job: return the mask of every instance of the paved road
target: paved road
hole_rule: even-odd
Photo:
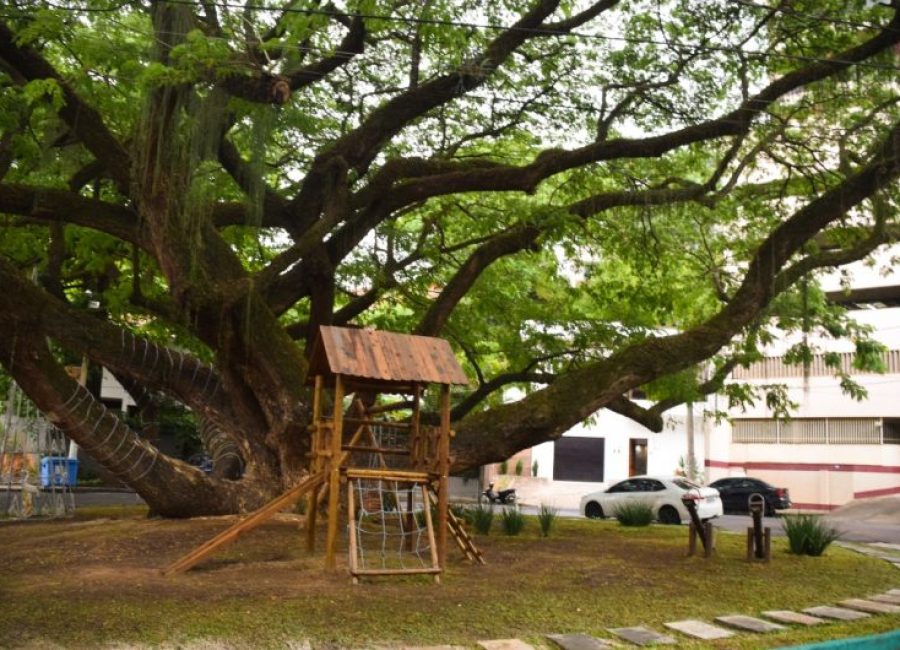
[[[84,492],[75,490],[75,501],[76,509],[80,507],[101,506],[132,505],[139,505],[145,503],[137,494],[127,491],[108,492],[102,491],[86,491]]]
[[[844,541],[868,543],[881,542],[895,544],[900,544],[900,523],[879,523],[862,520],[842,518],[830,521],[842,534],[840,539]],[[747,515],[737,515],[729,514],[716,519],[713,523],[719,528],[730,531],[739,532],[745,531],[747,527],[752,526],[752,519]],[[763,524],[772,528],[773,535],[784,536],[781,517],[766,517]],[[577,511],[565,509],[559,512],[560,516],[575,517],[582,517]],[[523,511],[527,514],[536,514],[537,508],[523,505]]]

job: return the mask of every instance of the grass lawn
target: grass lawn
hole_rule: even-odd
[[[560,520],[550,538],[540,538],[536,518],[529,518],[520,537],[503,537],[496,522],[492,535],[475,537],[488,565],[471,566],[453,546],[442,585],[435,585],[426,577],[380,578],[353,587],[346,572],[324,572],[322,552],[308,556],[297,521],[271,521],[182,575],[164,578],[158,570],[227,526],[232,520],[219,518],[179,521],[146,519],[141,507],[83,510],[75,520],[0,524],[0,647],[94,647],[105,644],[183,645],[203,641],[198,647],[278,648],[308,639],[314,648],[452,644],[473,647],[476,640],[517,637],[540,646],[546,633],[580,632],[608,638],[607,627],[649,625],[661,630],[663,621],[741,613],[755,615],[766,609],[797,609],[900,587],[900,572],[889,564],[832,546],[821,559],[789,555],[784,539],[775,539],[771,564],[745,563],[742,536],[719,533],[717,558],[685,558],[687,528],[659,526],[630,529],[611,521]],[[681,643],[683,648],[761,648],[887,631],[900,627],[900,615],[880,615],[861,621],[761,636],[746,633],[720,643]]]

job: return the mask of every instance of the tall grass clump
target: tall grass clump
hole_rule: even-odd
[[[639,501],[635,501],[620,505],[615,509],[614,516],[622,526],[646,526],[650,524],[654,517],[653,507],[648,503]]]
[[[420,528],[424,528],[427,524],[427,521],[424,506],[423,509],[414,511],[417,524]],[[433,523],[438,521],[438,510],[437,505],[431,503],[430,508],[431,519]]]
[[[558,510],[555,508],[542,503],[540,507],[537,515],[540,527],[541,535],[544,537],[548,537],[558,518]]]
[[[783,527],[788,538],[790,551],[795,554],[819,557],[831,543],[839,538],[841,534],[837,529],[825,522],[819,515],[784,515],[783,520]]]
[[[485,506],[480,504],[471,510],[471,521],[476,533],[483,535],[488,535],[491,528],[494,516],[493,508],[490,506]]]
[[[502,527],[506,535],[513,536],[518,535],[524,526],[525,522],[525,516],[516,508],[505,508],[502,513],[501,518]]]
[[[463,522],[467,525],[472,525],[473,521],[473,509],[461,504],[450,504],[449,507],[451,513],[459,520]]]

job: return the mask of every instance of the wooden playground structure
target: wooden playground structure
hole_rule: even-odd
[[[379,331],[322,326],[310,358],[309,380],[314,386],[309,474],[303,481],[162,570],[167,575],[188,570],[226,544],[272,518],[277,513],[306,497],[306,545],[309,552],[315,551],[318,510],[327,497],[326,519],[325,568],[335,569],[341,514],[341,491],[345,487],[348,541],[348,567],[354,583],[366,575],[431,574],[437,583],[446,564],[448,532],[468,559],[483,564],[483,557],[449,507],[450,427],[450,386],[468,383],[448,343],[441,339]],[[386,418],[383,406],[369,406],[378,394],[402,395],[412,416],[403,422]],[[429,385],[438,385],[439,425],[433,426],[422,424],[423,393]],[[355,395],[348,409],[344,398]]]

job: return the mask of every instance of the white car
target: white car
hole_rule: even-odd
[[[701,521],[717,517],[723,515],[723,506],[718,490],[708,487],[702,487],[683,477],[673,476],[665,477],[635,476],[614,484],[605,490],[590,493],[581,498],[580,511],[586,518],[600,518],[615,515],[616,507],[631,502],[643,502],[650,505],[658,522],[665,524],[679,524],[683,521],[690,521],[690,514],[681,499],[687,498],[695,502]]]

